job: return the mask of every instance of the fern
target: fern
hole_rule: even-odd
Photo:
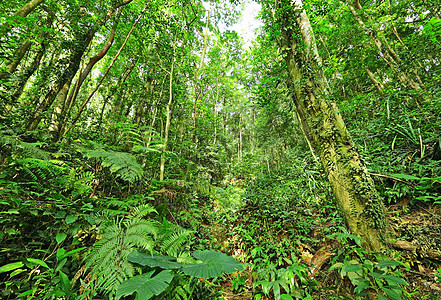
[[[92,275],[96,278],[96,287],[103,289],[109,294],[113,294],[121,282],[135,275],[136,269],[127,261],[127,257],[136,247],[151,252],[155,244],[155,239],[159,230],[159,225],[156,221],[149,219],[141,219],[149,212],[155,212],[155,210],[149,206],[144,206],[134,210],[131,214],[123,218],[109,219],[108,214],[98,215],[97,220],[101,223],[99,228],[102,239],[97,242],[86,259],[86,267],[91,268]]]
[[[20,166],[23,171],[29,175],[34,181],[43,180],[48,180],[48,177],[55,177],[65,172],[67,168],[64,162],[56,160],[43,160],[35,158],[21,158],[16,160],[16,164]]]
[[[93,150],[85,150],[85,155],[89,158],[98,158],[102,159],[102,165],[105,167],[109,167],[111,173],[115,173],[117,177],[132,183],[138,180],[142,177],[143,171],[142,166],[137,162],[135,157],[128,153],[101,149]]]
[[[178,256],[178,253],[182,246],[187,240],[190,235],[194,233],[194,231],[188,230],[181,227],[173,224],[164,218],[161,228],[159,237],[157,242],[160,246],[161,252],[166,254],[170,256]]]
[[[14,134],[12,130],[6,130],[2,129],[4,130],[0,130],[0,146],[4,146],[8,147],[12,150],[17,153],[22,157],[37,158],[35,159],[48,160],[49,158],[49,153],[39,148],[45,144],[41,142],[33,143],[28,143],[20,140],[18,136]]]

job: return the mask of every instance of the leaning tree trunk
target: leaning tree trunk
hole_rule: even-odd
[[[28,121],[25,127],[25,131],[30,131],[35,130],[38,126],[43,116],[43,113],[47,111],[51,106],[59,93],[68,82],[72,81],[72,80],[79,68],[82,57],[87,47],[93,38],[96,32],[96,28],[92,28],[80,41],[80,45],[78,45],[71,55],[70,59],[69,64],[62,74],[52,86],[49,92],[47,93],[45,98],[40,104],[31,116]]]
[[[30,13],[38,6],[46,0],[31,0],[27,3],[20,9],[14,13],[14,16],[23,18],[27,16]],[[5,24],[4,28],[0,31],[0,35],[5,35],[14,28],[14,24]]]
[[[318,156],[330,183],[339,209],[347,226],[352,233],[360,237],[365,248],[374,251],[381,251],[387,248],[385,242],[385,236],[386,224],[383,204],[352,140],[346,128],[342,118],[335,104],[330,97],[328,84],[322,69],[322,64],[318,52],[312,28],[302,4],[301,0],[296,0],[291,3],[283,0],[280,5],[284,8],[278,20],[281,30],[281,46],[284,53],[289,75],[293,85],[293,99],[300,114],[304,115],[305,122],[301,122],[305,132],[310,133],[314,150]]]
[[[75,102],[81,87],[87,77],[90,73],[95,64],[103,58],[107,53],[113,43],[116,33],[116,28],[118,24],[117,20],[115,20],[115,23],[111,30],[108,38],[106,42],[98,53],[94,56],[90,58],[85,68],[81,72],[78,79],[68,97],[64,97],[65,100],[61,103],[59,103],[59,107],[56,108],[56,114],[52,128],[52,132],[54,136],[53,140],[58,141],[61,135],[64,130],[66,125],[66,121]]]
[[[0,72],[0,80],[6,79],[8,75],[14,73],[20,63],[25,55],[29,50],[31,48],[32,42],[28,39],[26,38],[24,42],[22,44],[16,51],[12,57],[10,61],[6,66],[6,71],[2,72]]]

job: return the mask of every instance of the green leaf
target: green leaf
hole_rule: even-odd
[[[55,217],[59,219],[63,219],[66,215],[66,212],[65,211],[61,211],[61,210],[57,212]]]
[[[65,258],[66,257],[70,256],[87,248],[88,247],[82,247],[70,251],[66,253],[64,249],[59,249],[57,252],[57,260],[59,261]]]
[[[58,233],[56,236],[56,240],[58,245],[59,244],[63,242],[67,236],[67,234],[65,233]]]
[[[155,271],[151,271],[151,272],[133,277],[121,283],[116,293],[116,300],[120,299],[123,295],[124,296],[130,295],[137,291],[137,299],[145,300],[149,299],[154,295],[158,295],[164,291],[169,285],[174,276],[173,272],[169,270],[164,270],[155,276],[151,278]]]
[[[389,297],[389,299],[394,300],[400,300],[402,299],[401,294],[402,294],[402,290],[393,289],[383,288],[382,289]]]
[[[71,283],[67,275],[65,274],[61,271],[59,271],[59,276],[61,280],[62,284],[62,288],[64,291],[68,291],[70,289],[70,285]]]
[[[167,256],[157,255],[151,255],[145,254],[135,250],[128,255],[127,259],[131,262],[139,264],[143,266],[158,267],[164,269],[177,269],[182,268],[183,264],[176,262],[176,258]]]
[[[39,259],[31,258],[27,258],[27,262],[28,261],[33,264],[39,265],[49,269],[49,266],[43,261]]]
[[[402,278],[396,276],[390,275],[384,275],[383,278],[386,279],[389,285],[397,285],[401,284],[404,285],[408,285],[407,281]]]
[[[66,224],[70,224],[76,221],[78,217],[79,216],[76,216],[70,215],[66,217],[65,220]]]
[[[347,272],[347,273],[350,272],[357,272],[361,270],[362,269],[361,265],[357,264],[353,264],[349,265],[345,265],[342,269],[342,271]]]
[[[0,269],[0,273],[8,272],[22,267],[24,266],[23,262],[13,262],[15,263],[11,263],[1,266]]]
[[[377,264],[376,267],[378,268],[391,267],[395,267],[401,265],[400,263],[396,261],[386,260],[387,261],[382,261]]]
[[[242,264],[238,262],[232,257],[220,252],[209,250],[205,250],[203,251],[195,251],[193,254],[194,257],[202,261],[202,263],[198,264],[188,264],[183,267],[183,272],[188,275],[196,277],[211,278],[221,276],[224,272],[229,274],[239,270],[242,270],[243,268]]]
[[[12,273],[11,271],[10,278],[11,278],[17,275],[22,273],[23,272],[27,270],[25,269],[18,269],[14,270]]]

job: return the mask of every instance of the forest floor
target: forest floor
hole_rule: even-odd
[[[213,242],[213,247],[228,254],[245,263],[246,268],[240,272],[227,275],[217,289],[225,299],[293,299],[282,293],[295,294],[296,288],[301,299],[354,299],[358,294],[375,300],[378,295],[387,294],[387,299],[405,299],[404,294],[407,298],[420,299],[440,299],[441,295],[440,269],[441,253],[441,205],[432,205],[424,203],[410,206],[408,199],[387,207],[389,234],[393,251],[392,258],[376,256],[372,257],[361,249],[348,233],[336,233],[336,230],[344,228],[334,209],[318,202],[305,208],[299,206],[284,208],[271,203],[260,207],[238,202],[236,197],[235,209],[228,208],[228,203],[221,204],[216,199],[211,207],[206,207],[210,213],[201,226],[205,236]],[[379,262],[390,267],[390,269],[381,269],[386,280],[376,278],[374,265]],[[345,268],[348,263],[361,267],[353,274]],[[356,293],[362,279],[366,284],[363,293]],[[298,265],[291,277],[287,276],[293,265]],[[401,286],[395,289],[394,280]]]

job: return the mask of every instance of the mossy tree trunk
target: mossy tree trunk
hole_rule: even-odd
[[[315,152],[319,158],[330,183],[339,209],[350,231],[361,238],[364,248],[373,251],[382,251],[386,249],[385,238],[385,217],[383,204],[351,138],[346,128],[345,124],[329,91],[327,80],[323,72],[321,60],[318,53],[313,31],[308,18],[300,0],[290,1],[282,1],[277,9],[278,13],[275,18],[280,27],[281,33],[281,47],[287,66],[293,92],[293,98],[299,114],[304,116],[303,131],[308,132]]]

